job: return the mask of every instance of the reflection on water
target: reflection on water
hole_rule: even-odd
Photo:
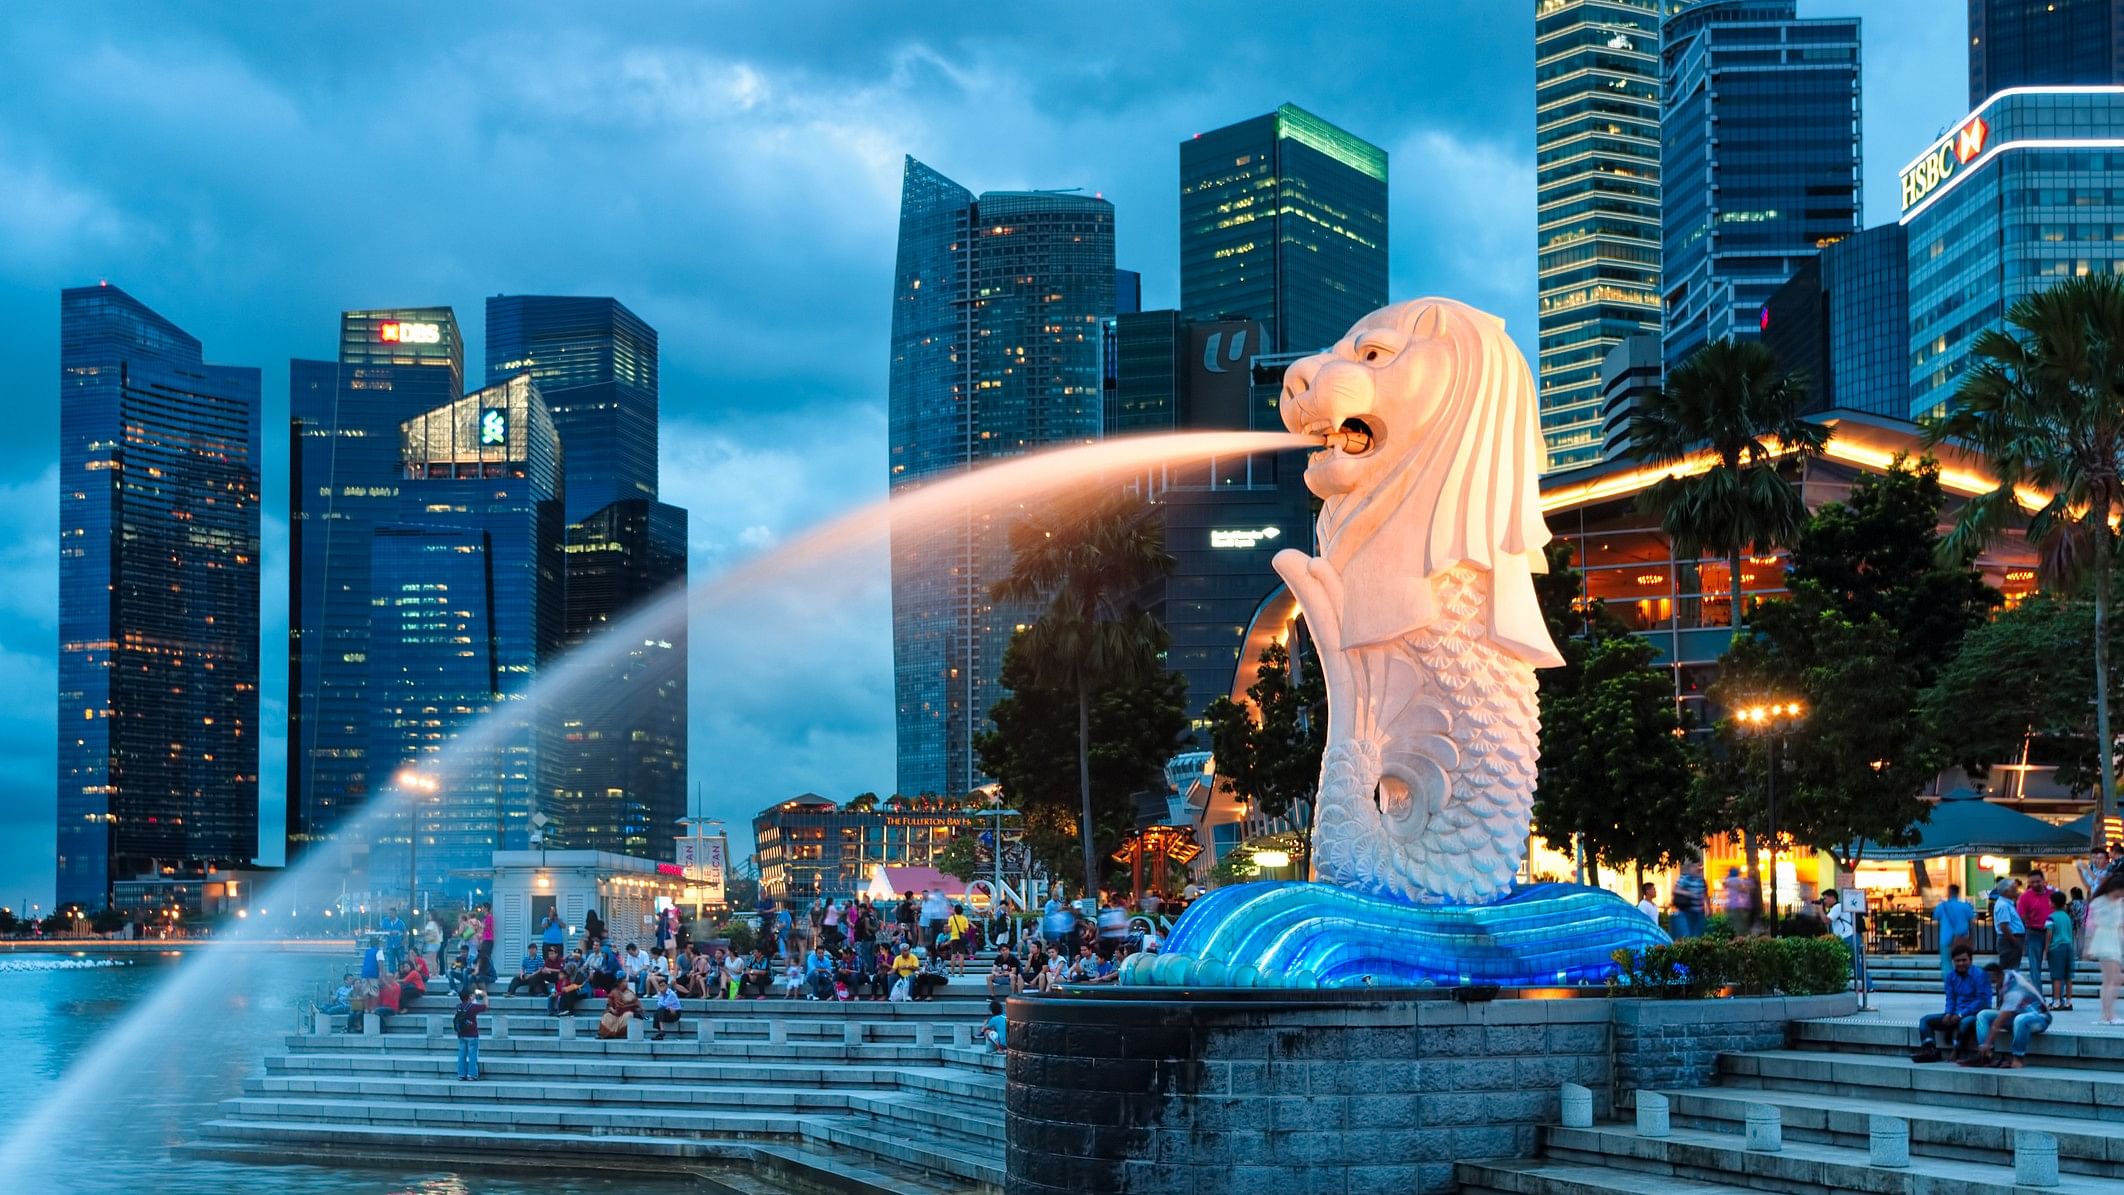
[[[179,967],[201,966],[218,970],[217,981],[194,986],[200,995],[181,1021],[130,1060],[123,1086],[83,1106],[52,1147],[6,1184],[13,1190],[207,1192],[241,1191],[248,1195],[616,1195],[620,1192],[699,1190],[693,1183],[650,1184],[638,1179],[569,1178],[544,1170],[518,1178],[506,1173],[251,1166],[171,1157],[171,1147],[197,1139],[196,1125],[218,1115],[220,1101],[240,1095],[242,1078],[260,1070],[262,1056],[293,1028],[297,1005],[339,961],[316,955],[225,952],[185,955],[172,952],[129,956],[133,965],[82,967],[11,967],[0,973],[0,1050],[9,1080],[0,1084],[0,1123],[18,1123],[51,1096],[74,1061]],[[10,963],[100,956],[12,955]]]

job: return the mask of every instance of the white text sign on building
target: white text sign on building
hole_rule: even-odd
[[[1280,528],[1273,526],[1252,529],[1213,529],[1209,531],[1211,549],[1250,549],[1258,546],[1265,541],[1271,541],[1281,536]]]

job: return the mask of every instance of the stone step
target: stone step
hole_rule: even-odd
[[[1724,1053],[1718,1058],[1719,1087],[1814,1092],[1852,1098],[1897,1100],[1914,1099],[1973,1112],[2006,1112],[2031,1125],[2040,1119],[2124,1121],[2124,1071],[2105,1072],[2087,1068],[2031,1064],[2019,1070],[1961,1068],[1952,1064],[1915,1064],[1904,1058],[1804,1050]]]
[[[745,1041],[818,1040],[842,1041],[852,1025],[865,1041],[918,1043],[928,1041],[971,1043],[980,1023],[988,1017],[985,1005],[961,1015],[894,1018],[850,1011],[836,1018],[779,1018],[771,1016],[685,1016],[667,1032],[674,1037],[697,1040],[705,1031],[712,1039]],[[386,1017],[379,1025],[371,1019],[360,1020],[350,1032],[347,1017],[335,1014],[323,1018],[321,1032],[345,1036],[455,1036],[451,1017],[444,1013],[405,1012]],[[563,1022],[572,1022],[579,1037],[596,1037],[599,1015],[586,1009],[566,1018],[549,1014],[539,1011],[505,1012],[481,1017],[482,1038],[506,1035],[558,1037]],[[645,1031],[655,1031],[645,1021]]]
[[[481,1050],[482,1073],[528,1081],[565,1082],[587,1080],[618,1085],[634,1083],[690,1083],[808,1088],[895,1087],[902,1085],[973,1100],[1000,1099],[1004,1081],[1001,1073],[932,1065],[865,1065],[815,1066],[802,1064],[659,1059],[609,1063],[583,1062],[489,1052]],[[455,1054],[440,1052],[394,1055],[299,1054],[266,1059],[265,1076],[296,1079],[347,1078],[378,1083],[454,1075]]]
[[[910,1135],[873,1129],[853,1121],[813,1121],[807,1121],[806,1140],[822,1141],[844,1149],[919,1168],[930,1173],[949,1175],[1000,1188],[1004,1185],[1004,1150],[1000,1139],[984,1149],[969,1145],[961,1138],[940,1144],[933,1135]]]
[[[1781,1109],[1784,1139],[1832,1144],[1864,1152],[1869,1146],[1872,1116],[1896,1117],[1908,1122],[1910,1151],[1926,1156],[2011,1166],[2014,1128],[2034,1128],[2053,1134],[2058,1139],[2061,1170],[2124,1180],[2124,1123],[2059,1119],[1999,1121],[1970,1115],[1963,1107],[1869,1097],[1862,1099],[1802,1092],[1707,1088],[1664,1092],[1671,1101],[1671,1122],[1676,1126],[1731,1133],[1741,1133],[1748,1103],[1765,1103]]]
[[[1788,1032],[1795,1048],[1824,1050],[1861,1055],[1885,1055],[1905,1058],[1920,1045],[1914,1020],[1904,1023],[1871,1020],[1837,1019],[1793,1021]],[[2093,1026],[2094,1016],[2077,1011],[2053,1015],[2053,1031],[2038,1034],[2030,1041],[2030,1064],[2124,1071],[2124,1033],[2111,1032],[2065,1033],[2056,1030]]]
[[[776,1115],[819,1114],[830,1115],[867,1114],[879,1121],[941,1127],[963,1135],[1000,1141],[1004,1132],[1000,1089],[967,1095],[954,1084],[922,1082],[931,1076],[911,1075],[900,1089],[781,1087],[730,1085],[528,1081],[484,1073],[481,1081],[466,1084],[450,1076],[374,1078],[253,1076],[242,1083],[244,1098],[300,1109],[317,1100],[361,1105],[393,1102],[501,1106],[543,1105],[557,1108],[630,1113],[668,1109],[683,1111],[773,1111]],[[263,1116],[253,1106],[232,1101],[223,1107],[231,1116]],[[376,1119],[355,1108],[349,1119]],[[277,1112],[266,1118],[285,1118],[286,1112]]]
[[[800,1118],[774,1112],[719,1108],[696,1110],[667,1107],[576,1107],[547,1103],[502,1103],[471,1101],[429,1101],[236,1097],[222,1102],[222,1118],[247,1123],[287,1121],[432,1127],[451,1126],[501,1131],[521,1129],[588,1135],[727,1137],[801,1135]]]
[[[868,1043],[854,1047],[827,1041],[773,1043],[762,1041],[702,1041],[680,1038],[657,1041],[600,1040],[593,1038],[514,1037],[482,1039],[481,1056],[538,1056],[563,1058],[587,1064],[603,1061],[662,1059],[793,1060],[863,1064],[929,1063],[940,1057],[941,1047]],[[393,1055],[428,1053],[455,1057],[455,1038],[416,1035],[291,1035],[284,1041],[291,1057],[315,1053]]]
[[[1873,1167],[1867,1151],[1789,1139],[1779,1152],[1747,1151],[1740,1136],[1678,1128],[1665,1138],[1644,1138],[1628,1127],[1610,1126],[1589,1129],[1549,1128],[1543,1131],[1545,1161],[1637,1173],[1643,1191],[1668,1191],[1673,1180],[1735,1184],[1756,1190],[1803,1195],[1847,1191],[1887,1195],[2026,1195],[2029,1189],[2015,1184],[2013,1167],[1913,1155],[1907,1168]],[[2116,1184],[2111,1180],[2067,1173],[2057,1186],[2044,1189],[2057,1195],[2115,1195]]]
[[[1760,1195],[1754,1188],[1700,1180],[1668,1178],[1649,1186],[1642,1172],[1535,1159],[1481,1162],[1463,1162],[1456,1165],[1455,1172],[1461,1195],[1643,1195],[1655,1191],[1662,1195]]]
[[[214,1120],[201,1125],[202,1139],[177,1147],[182,1156],[284,1164],[291,1160],[290,1146],[299,1148],[301,1159],[331,1158],[360,1163],[417,1158],[439,1165],[460,1157],[485,1162],[507,1158],[539,1166],[560,1164],[578,1170],[589,1155],[614,1168],[640,1169],[640,1164],[674,1160],[717,1161],[742,1165],[748,1174],[785,1181],[772,1190],[830,1190],[855,1195],[994,1195],[1000,1186],[923,1174],[862,1152],[845,1152],[816,1144],[697,1140],[650,1136],[611,1135],[591,1137],[546,1132],[504,1133],[455,1128],[410,1128],[294,1121],[259,1123]],[[734,1188],[749,1195],[762,1185],[748,1182]]]

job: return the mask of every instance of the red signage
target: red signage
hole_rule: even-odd
[[[394,322],[386,322],[379,325],[379,336],[382,341],[389,342],[400,342],[401,330],[401,324]]]
[[[1988,133],[1988,124],[1980,117],[1973,117],[1956,132],[1954,153],[1959,164],[1967,164],[1982,152]]]
[[[656,864],[657,875],[671,877],[683,877],[685,873],[683,868],[677,864],[660,862]]]

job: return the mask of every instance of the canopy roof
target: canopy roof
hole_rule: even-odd
[[[970,882],[946,874],[932,867],[922,866],[899,867],[876,864],[872,868],[872,876],[863,894],[874,901],[895,900],[904,895],[936,891],[951,899],[965,898]]]
[[[1882,846],[1868,841],[1862,857],[1875,861],[1909,861],[1959,855],[1990,855],[2024,857],[2060,857],[2073,855],[2085,849],[2087,838],[2085,828],[2078,834],[2005,806],[1987,801],[1978,794],[1965,788],[1947,794],[1934,807],[1929,821],[1920,827],[1921,839],[1913,846]]]

